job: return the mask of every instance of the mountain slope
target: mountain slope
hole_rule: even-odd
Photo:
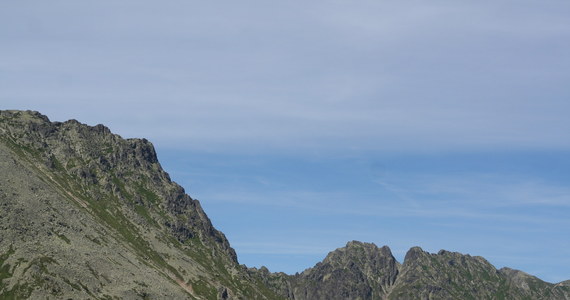
[[[238,265],[236,255],[223,234],[215,229],[197,201],[185,194],[183,188],[171,181],[158,162],[153,146],[144,139],[122,139],[101,125],[90,127],[73,120],[62,123],[53,123],[37,112],[1,111],[0,116],[0,168],[2,175],[0,182],[0,267],[0,293],[5,298],[36,297],[49,294],[61,297],[83,298],[89,296],[103,299],[112,297],[129,298],[235,298],[250,299],[276,298],[274,294],[259,285]]]

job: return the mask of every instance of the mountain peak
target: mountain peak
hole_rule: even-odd
[[[415,247],[410,248],[406,254],[404,259],[404,263],[408,262],[409,261],[415,260],[421,257],[428,255],[428,253],[424,251],[423,250],[422,248],[418,246],[413,246]]]
[[[136,290],[153,298],[184,298],[183,294],[195,296],[221,293],[227,298],[264,295],[237,263],[237,256],[224,235],[213,227],[198,201],[185,194],[183,188],[172,181],[160,165],[153,145],[147,139],[123,139],[102,125],[90,126],[74,120],[63,122],[51,122],[47,117],[32,111],[0,111],[0,166],[3,176],[0,185],[1,195],[13,195],[2,199],[2,215],[0,219],[0,255],[11,253],[0,263],[11,266],[9,272],[0,276],[7,285],[0,284],[0,294],[11,292],[20,298],[39,297],[37,293],[69,295],[73,298],[84,298],[82,292],[99,290],[101,294],[115,295],[124,298],[134,298]],[[34,280],[37,276],[48,278],[39,285]],[[234,279],[235,274],[242,274],[242,279]],[[112,279],[118,276],[122,278],[113,283]],[[22,274],[16,279],[12,274]],[[69,265],[72,260],[79,263]]]

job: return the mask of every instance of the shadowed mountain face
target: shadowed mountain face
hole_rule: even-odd
[[[123,139],[102,125],[91,127],[72,120],[63,123],[53,122],[35,111],[0,111],[0,299],[44,298],[67,299],[304,299],[570,299],[570,284],[564,282],[554,285],[522,272],[505,268],[498,271],[483,258],[443,251],[433,255],[414,247],[409,251],[403,264],[399,264],[386,246],[379,248],[372,244],[349,242],[346,247],[331,252],[323,261],[299,274],[270,273],[266,268],[250,269],[239,265],[236,254],[223,234],[215,229],[197,201],[193,199],[162,170],[152,144],[144,139]]]

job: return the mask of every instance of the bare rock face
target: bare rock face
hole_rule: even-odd
[[[294,298],[307,299],[378,299],[388,291],[395,282],[398,272],[398,264],[387,246],[380,248],[373,244],[352,241],[348,243],[345,248],[341,248],[332,252],[320,263],[296,276],[293,291]]]
[[[414,247],[407,252],[397,284],[389,296],[394,299],[401,299],[416,295],[421,299],[485,299],[502,298],[517,299],[521,296],[493,266],[483,258],[442,250],[436,254],[431,254],[418,247]]]
[[[280,294],[290,299],[382,299],[391,289],[397,277],[399,270],[399,264],[395,259],[387,245],[380,248],[371,243],[352,241],[343,247],[329,253],[323,261],[299,274],[293,275],[287,275],[283,273],[271,273],[265,268],[258,269],[252,268],[249,272],[261,278],[265,284]]]

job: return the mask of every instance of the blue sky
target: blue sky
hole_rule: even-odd
[[[102,123],[124,137],[146,137],[154,143],[164,168],[194,197],[200,200],[215,225],[227,234],[242,263],[293,273],[313,265],[330,251],[354,239],[390,246],[400,262],[409,247],[418,245],[431,252],[443,249],[484,256],[498,267],[507,266],[517,268],[553,282],[569,279],[570,178],[570,98],[570,5],[569,1],[290,1],[275,3],[264,1],[167,1],[106,1],[88,2],[66,0],[58,1],[3,1],[0,5],[0,108],[37,110],[60,122],[72,118],[93,125]]]

